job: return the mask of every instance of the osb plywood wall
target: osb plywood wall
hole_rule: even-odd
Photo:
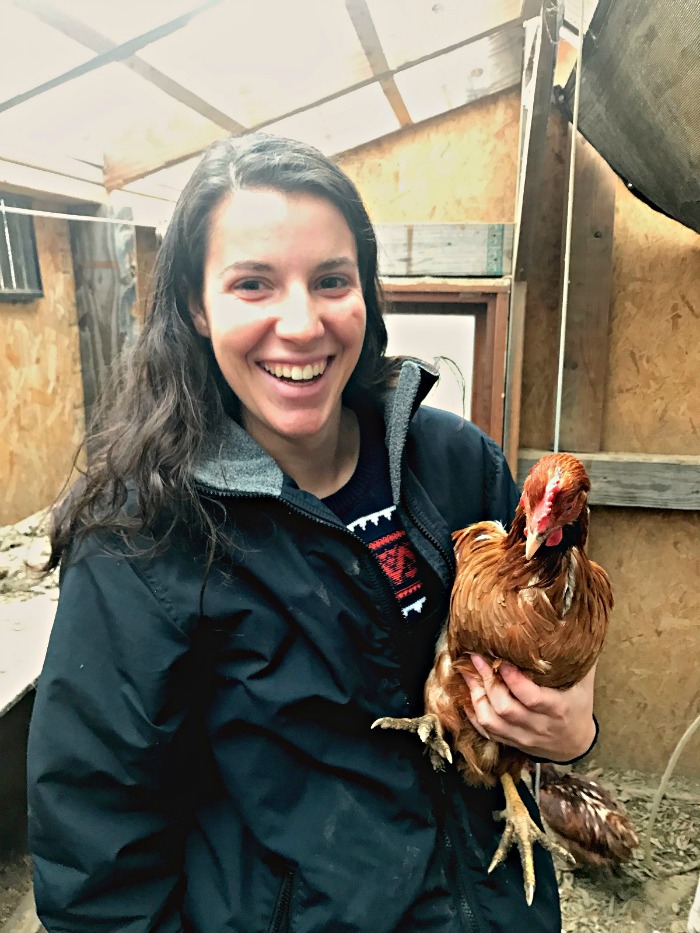
[[[599,667],[596,708],[604,730],[595,760],[605,764],[659,772],[664,768],[674,744],[700,708],[700,517],[697,513],[594,508],[590,554],[610,570],[617,598],[609,640]],[[606,390],[605,448],[644,452],[699,453],[700,399],[700,275],[697,237],[638,201],[620,184],[617,192],[610,339],[610,374]],[[357,184],[375,222],[510,222],[514,215],[519,95],[512,91],[370,145],[339,160]],[[566,123],[557,112],[551,114],[536,241],[537,261],[528,284],[523,387],[521,446],[551,449],[559,330],[558,312],[566,152]],[[700,775],[700,735],[680,760],[677,772]]]
[[[367,145],[340,158],[337,163],[357,184],[374,223],[440,222],[444,223],[475,222],[513,223],[514,219],[519,129],[520,98],[518,93],[505,92]]]
[[[613,767],[628,767],[659,773],[664,770],[675,744],[700,710],[700,514],[688,512],[593,508],[590,554],[610,572],[616,599],[607,645],[597,671],[596,709],[603,728],[595,762]],[[700,733],[687,745],[674,773],[700,776]]]
[[[596,509],[592,520],[596,530],[590,553],[611,570],[617,600],[611,633],[600,670],[600,708],[605,727],[598,760],[613,765],[623,753],[625,764],[650,770],[662,771],[674,746],[700,709],[700,513]],[[603,441],[605,450],[700,455],[700,237],[641,202],[619,181],[616,196],[608,381],[605,394]],[[700,733],[696,735],[678,763],[677,772],[700,776]]]
[[[4,347],[4,365],[0,367],[0,474],[4,493],[0,498],[0,525],[15,522],[51,504],[66,480],[83,432],[83,403],[72,262],[67,221],[36,218],[35,230],[44,294],[41,300],[25,304],[0,303],[0,347]]]
[[[605,450],[679,454],[700,454],[700,236],[653,210],[635,198],[619,180],[617,185],[613,258],[613,317],[610,338],[609,378],[605,396],[603,440]]]

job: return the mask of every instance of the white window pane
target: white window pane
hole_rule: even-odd
[[[410,314],[392,313],[385,316],[388,335],[388,354],[393,355],[409,355],[431,362],[438,357],[448,358],[439,361],[440,379],[427,398],[426,404],[451,411],[468,419],[471,415],[471,401],[474,343],[474,317],[466,314]],[[451,365],[447,360],[451,360],[456,366]]]

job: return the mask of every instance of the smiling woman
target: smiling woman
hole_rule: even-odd
[[[536,854],[538,883],[534,904],[525,908],[517,862],[508,862],[487,880],[487,857],[498,841],[492,812],[504,806],[500,791],[469,787],[451,773],[438,776],[408,735],[380,736],[369,728],[376,717],[417,715],[455,576],[451,532],[482,519],[510,520],[519,496],[499,448],[472,424],[422,403],[437,374],[423,363],[387,357],[375,235],[361,199],[350,180],[317,150],[292,140],[255,135],[217,143],[207,152],[182,193],[156,261],[155,298],[142,331],[105,398],[89,438],[88,471],[55,512],[49,568],[61,564],[61,594],[46,663],[38,685],[29,746],[30,832],[38,910],[47,931],[150,933],[308,933],[331,930],[350,933],[560,932],[554,871],[545,853]]]

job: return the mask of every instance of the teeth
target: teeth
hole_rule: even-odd
[[[268,372],[278,378],[282,378],[289,379],[293,381],[308,381],[324,372],[327,366],[326,360],[315,364],[307,364],[303,367],[297,365],[292,366],[276,364],[272,366],[262,364],[263,368]]]

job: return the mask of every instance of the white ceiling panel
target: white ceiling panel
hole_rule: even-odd
[[[520,83],[522,71],[523,28],[516,26],[488,38],[411,68],[394,76],[396,84],[414,121],[424,120]]]
[[[342,0],[258,0],[254,4],[237,1],[218,6],[195,20],[184,30],[163,38],[143,49],[141,57],[247,127],[271,120],[372,76],[371,70]]]
[[[494,28],[500,24],[518,18],[521,11],[521,0],[409,0],[368,0],[368,5],[383,49],[390,68],[395,68]]]
[[[349,93],[339,98],[294,116],[279,121],[267,127],[267,132],[308,142],[329,155],[350,149],[399,129],[400,125],[385,96],[377,83]]]

